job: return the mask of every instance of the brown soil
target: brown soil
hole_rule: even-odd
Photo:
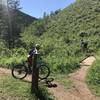
[[[0,68],[0,76],[5,75],[7,75],[11,73],[12,72],[8,69]]]
[[[99,96],[98,98],[93,95],[87,86],[87,84],[85,82],[85,78],[87,74],[88,69],[90,68],[92,64],[95,60],[96,59],[92,56],[90,57],[89,57],[82,62],[81,64],[81,68],[77,71],[69,75],[69,79],[70,79],[72,80],[74,85],[73,84],[73,88],[66,90],[65,91],[64,87],[59,84],[58,83],[58,87],[56,88],[51,88],[50,91],[53,92],[54,96],[55,96],[56,100],[100,100]]]
[[[49,89],[54,95],[56,99],[57,100],[100,100],[100,98],[93,95],[87,86],[87,84],[85,82],[85,78],[87,74],[88,69],[90,68],[92,64],[95,60],[96,59],[92,56],[90,57],[89,57],[82,62],[81,64],[81,68],[77,71],[69,75],[69,79],[72,80],[74,85],[73,86],[73,87],[67,90],[61,85],[58,83],[57,82],[57,87],[55,88],[51,88]],[[0,76],[5,75],[7,75],[11,73],[11,71],[7,69],[0,68]],[[31,76],[27,76],[25,80],[27,81],[31,81]]]

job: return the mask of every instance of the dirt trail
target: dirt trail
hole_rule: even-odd
[[[11,70],[4,68],[0,68],[0,76],[5,75],[7,75],[11,73]]]
[[[85,78],[88,70],[91,66],[92,64],[95,60],[96,59],[92,56],[90,57],[89,57],[82,62],[81,64],[81,68],[77,71],[76,72],[69,75],[69,77],[73,82],[74,85],[73,86],[71,89],[65,90],[63,86],[58,83],[57,82],[57,87],[55,88],[50,88],[50,90],[54,95],[56,99],[57,100],[100,100],[100,98],[98,98],[93,95],[92,94],[88,88],[85,82]],[[11,71],[7,69],[0,68],[0,76],[5,74],[6,75],[10,73],[11,73]],[[29,75],[25,80],[31,81],[31,77]]]
[[[73,82],[74,85],[72,86],[74,87],[68,90],[66,90],[62,87],[64,86],[58,85],[58,86],[57,88],[53,88],[49,90],[54,93],[54,95],[56,98],[56,100],[100,100],[100,98],[98,98],[93,95],[92,94],[88,88],[85,82],[85,78],[87,74],[88,69],[90,68],[92,64],[95,60],[96,59],[92,56],[90,57],[89,57],[82,62],[81,64],[81,68],[77,71],[76,72],[69,75],[69,77]]]

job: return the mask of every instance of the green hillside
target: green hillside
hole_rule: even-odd
[[[89,42],[88,44],[89,52],[95,52],[99,49],[100,45],[100,38],[99,40],[100,34],[100,15],[99,11],[100,13],[99,7],[100,9],[100,2],[97,0],[79,0],[72,4],[63,10],[56,12],[45,17],[41,20],[39,20],[31,25],[27,28],[25,29],[24,33],[21,34],[22,38],[21,39],[25,44],[26,49],[34,43],[38,43],[41,44],[42,48],[42,52],[44,55],[44,60],[52,67],[50,68],[57,71],[59,70],[63,72],[64,70],[66,73],[66,69],[69,72],[77,68],[79,63],[80,59],[84,56],[85,52],[82,52],[80,46],[80,38],[81,40],[80,33],[83,32],[85,33],[84,39],[88,41]],[[39,35],[39,32],[36,31],[37,30],[39,31],[41,28],[41,24],[42,22],[42,26],[46,27],[42,33],[42,34]]]
[[[16,28],[19,29],[17,37],[18,41],[14,48],[9,49],[7,48],[7,44],[6,37],[3,37],[5,32],[6,26],[5,28],[5,23],[4,19],[0,20],[0,37],[2,37],[0,40],[0,64],[1,66],[11,68],[15,63],[15,65],[21,63],[22,61],[27,59],[27,54],[34,44],[37,43],[41,45],[40,53],[41,53],[43,59],[51,69],[52,73],[63,73],[68,74],[79,68],[79,64],[82,59],[88,55],[94,54],[98,54],[99,55],[98,51],[100,50],[100,1],[98,0],[75,0],[77,1],[66,8],[62,10],[58,10],[54,12],[53,12],[49,15],[45,15],[42,19],[34,20],[35,19],[19,11],[15,13],[19,15],[22,16],[17,18],[19,18],[18,20],[20,21],[16,21],[17,26],[13,27],[12,29]],[[98,67],[100,64],[98,60],[95,65],[92,66],[97,66],[90,70],[90,75],[88,75],[88,83],[93,85],[94,86],[96,85],[95,82],[98,84],[95,90],[98,88],[97,93],[97,95],[100,95],[99,90],[100,92],[100,84],[99,86],[100,81]],[[87,51],[82,51],[80,44],[82,37],[80,37],[80,33],[84,33],[84,35],[83,39],[87,41],[88,41],[88,47]],[[95,77],[91,78],[93,76],[92,74],[95,69],[96,73]],[[17,35],[13,34],[14,38],[15,37]],[[23,30],[23,26],[24,27],[24,31],[20,30]],[[28,26],[26,27],[25,28],[24,26]],[[13,39],[16,40],[16,38]],[[2,35],[3,32],[3,36]]]
[[[35,43],[39,43],[41,46],[41,50],[40,50],[43,56],[44,61],[48,64],[53,71],[62,72],[67,72],[67,73],[71,72],[75,69],[79,67],[79,61],[82,60],[83,57],[86,56],[86,52],[83,52],[80,47],[80,39],[81,41],[80,33],[83,32],[84,32],[85,35],[83,39],[88,41],[88,51],[89,53],[94,52],[95,54],[98,50],[100,46],[100,41],[99,36],[100,38],[100,31],[99,33],[100,27],[99,29],[100,23],[99,25],[100,19],[100,12],[99,8],[100,4],[98,0],[93,1],[93,0],[79,0],[72,4],[68,7],[62,10],[58,10],[54,12],[49,15],[44,16],[44,18],[43,19],[39,19],[33,22],[30,26],[25,28],[24,32],[22,32],[18,35],[22,36],[18,38],[20,42],[19,41],[18,45],[23,48],[16,50],[18,49],[15,49],[11,51],[10,52],[8,55],[12,54],[11,52],[13,52],[13,54],[11,57],[13,56],[16,60],[19,60],[19,59],[17,59],[16,55],[14,56],[14,52],[18,52],[25,56],[21,56],[20,58],[20,60],[23,59],[24,58],[25,59],[27,54],[27,50],[29,50]],[[7,63],[9,63],[13,62],[14,59],[12,58],[7,61]],[[9,50],[6,50],[6,52],[9,52]],[[6,66],[6,62],[4,62],[5,64]],[[20,14],[24,15],[23,13]],[[24,22],[23,19],[22,22]],[[27,19],[28,21],[28,16]]]
[[[41,34],[43,35],[38,35],[36,31],[33,30],[37,28],[35,26],[34,28],[34,23],[24,31],[25,32],[21,34],[22,38],[21,39],[26,45],[26,49],[30,47],[33,43],[37,43],[41,44],[42,49],[41,51],[44,55],[44,59],[48,64],[50,66],[52,73],[53,71],[56,72],[67,73],[67,74],[78,68],[79,68],[79,61],[83,59],[87,54],[86,52],[81,51],[80,44],[81,36],[80,38],[80,33],[84,31],[84,35],[83,39],[87,41],[88,41],[88,53],[92,54],[93,53],[99,56],[100,53],[98,53],[100,49],[100,1],[98,0],[77,0],[76,2],[72,4],[68,7],[58,12],[51,14],[43,19],[42,18],[43,23],[42,23],[44,27],[46,22],[46,30]],[[98,59],[93,65],[93,69],[92,67],[88,74],[87,81],[88,84],[91,89],[95,94],[96,95],[100,96],[100,72],[99,74],[100,64]]]
[[[10,48],[11,47],[16,47],[19,42],[20,35],[19,33],[23,31],[25,27],[26,27],[31,24],[34,20],[38,20],[34,17],[32,17],[18,10],[15,10],[11,8],[7,9],[8,8],[2,5],[0,5],[0,40],[2,39],[6,42],[3,42],[7,45],[6,46]]]
[[[20,28],[29,26],[30,24],[36,20],[38,19],[36,18],[31,16],[19,10],[17,11],[16,12],[19,17],[17,18],[19,19],[17,19],[20,26]]]
[[[15,51],[20,53],[25,56],[21,56],[20,59],[26,58],[27,52],[35,43],[39,43],[41,46],[41,53],[43,54],[43,58],[46,63],[48,63],[48,64],[52,70],[59,72],[67,72],[67,73],[71,72],[75,69],[79,67],[79,61],[82,60],[83,57],[86,56],[86,52],[83,52],[80,47],[80,39],[81,41],[80,33],[83,32],[85,33],[84,39],[88,41],[88,51],[89,53],[94,52],[95,54],[98,50],[100,46],[100,38],[99,40],[100,34],[100,23],[99,25],[100,19],[100,2],[97,0],[79,0],[72,4],[68,7],[62,10],[58,10],[54,12],[49,15],[44,16],[44,18],[43,19],[39,19],[35,21],[28,27],[26,27],[24,31],[17,35],[17,38],[19,42],[16,43],[19,45],[16,45],[23,48],[17,50],[17,49],[10,51],[6,49],[6,53],[5,54],[4,52],[5,57],[7,52],[8,53],[9,51],[11,53],[7,54],[12,56],[18,60],[14,52],[16,52]],[[22,29],[23,25],[26,25],[30,18],[31,22],[32,22],[31,18],[27,15],[24,14],[20,12],[18,12],[16,13],[22,17],[17,17],[19,18],[23,18],[18,20],[16,24],[17,24],[16,27],[13,27],[13,29],[16,28],[18,29],[18,28]],[[11,58],[9,62],[7,59],[7,63],[12,62],[13,62],[14,59]],[[1,43],[3,48],[5,48],[3,43],[5,42],[5,41]],[[13,33],[13,37],[16,37],[16,34]],[[6,66],[6,62],[4,62],[5,64]],[[15,38],[14,38],[15,40],[17,39]],[[14,54],[12,55],[11,55],[12,53]],[[25,21],[24,19],[25,17]],[[21,26],[22,24],[22,28]]]

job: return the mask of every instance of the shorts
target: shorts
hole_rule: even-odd
[[[32,65],[32,58],[29,57],[28,60],[28,64],[31,65]]]

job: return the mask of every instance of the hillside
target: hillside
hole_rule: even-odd
[[[44,16],[44,18],[43,19],[39,19],[35,21],[28,27],[25,28],[24,32],[21,32],[18,37],[19,42],[17,44],[22,48],[17,51],[15,50],[13,51],[20,52],[23,56],[23,54],[26,55],[27,50],[29,50],[35,43],[39,43],[41,45],[41,49],[40,51],[43,55],[43,60],[50,66],[53,71],[62,72],[67,72],[67,73],[71,72],[75,69],[79,67],[79,63],[81,59],[85,56],[86,56],[87,52],[85,50],[84,53],[81,49],[80,44],[81,37],[80,36],[81,31],[82,33],[83,31],[85,35],[83,39],[88,41],[88,53],[94,52],[95,53],[99,50],[100,44],[100,38],[99,40],[100,32],[100,23],[99,25],[100,19],[100,12],[99,14],[100,3],[98,0],[92,1],[94,0],[77,0],[76,2],[72,4],[68,7],[62,10],[54,11],[56,12],[49,14],[51,15]],[[22,16],[25,14],[21,13],[21,17]],[[26,58],[24,55],[23,57],[19,57],[22,58]],[[9,63],[13,62],[13,60],[12,61],[8,61]],[[13,34],[14,38],[15,37],[17,36]],[[14,28],[18,28],[17,26]],[[18,60],[16,56],[15,58]],[[10,53],[13,52],[12,50]],[[17,24],[18,26],[20,25],[18,24]],[[28,21],[28,16],[27,19]]]
[[[48,24],[48,28],[47,33],[52,34],[59,34],[60,36],[63,35],[65,39],[66,42],[69,35],[70,36],[72,33],[75,37],[73,38],[78,38],[80,33],[81,32],[85,32],[86,34],[86,36],[88,40],[93,42],[93,47],[95,44],[95,49],[100,47],[99,42],[100,44],[100,39],[96,37],[100,36],[100,4],[99,0],[80,0],[75,3],[71,5],[67,8],[66,8],[57,15],[56,15],[54,20],[50,21],[52,22]],[[78,35],[77,37],[75,36]],[[73,40],[72,38],[71,40]],[[91,38],[92,37],[94,38]]]
[[[13,19],[15,25],[12,24],[12,28],[13,32],[12,36],[13,40],[9,40],[9,37],[7,37],[3,34],[5,33],[7,34],[5,30],[5,29],[9,29],[5,26],[5,20],[0,20],[0,38],[1,36],[0,43],[0,66],[7,67],[5,68],[10,68],[13,66],[15,66],[24,61],[26,61],[28,52],[33,46],[36,43],[40,44],[41,47],[39,52],[43,61],[44,62],[45,62],[50,69],[51,70],[51,74],[55,79],[58,74],[58,77],[62,75],[66,76],[78,69],[80,68],[81,69],[88,68],[87,66],[83,67],[80,67],[80,62],[85,58],[88,56],[93,55],[100,55],[100,1],[98,0],[76,0],[76,2],[74,3],[62,10],[58,10],[54,12],[49,15],[44,16],[42,19],[34,20],[34,17],[31,21],[31,17],[18,11],[15,13],[19,15],[22,17],[16,17],[18,18],[17,20],[15,16],[16,21]],[[100,70],[99,72],[100,66],[100,56],[99,58],[93,65],[88,74],[87,78],[87,82],[90,86],[91,90],[97,95],[100,96]],[[81,47],[81,41],[82,39],[88,42],[88,44],[87,49],[83,50]],[[13,48],[8,49],[8,44],[7,44],[9,41],[15,44]],[[63,81],[64,78],[58,79],[60,81],[58,82],[66,83],[65,81],[66,79]],[[79,71],[78,77],[80,81],[80,74],[82,75],[81,71],[80,73]],[[83,33],[84,37],[80,37]],[[19,33],[20,31],[20,34],[15,34],[16,32]],[[77,90],[78,94],[80,93]],[[15,27],[17,31],[15,31]],[[5,44],[5,40],[7,40],[6,42]],[[15,41],[18,40],[18,42]],[[26,26],[28,27],[23,27]],[[17,35],[17,40],[16,38]],[[85,78],[84,81],[85,83]]]
[[[49,65],[53,67],[54,70],[58,70],[59,69],[63,71],[68,70],[70,70],[70,71],[78,67],[79,60],[83,57],[86,52],[82,52],[80,46],[80,39],[81,41],[80,33],[83,32],[85,33],[84,39],[88,41],[88,48],[90,53],[93,52],[97,52],[100,46],[100,38],[99,40],[100,32],[100,13],[99,7],[100,9],[100,4],[99,0],[79,0],[72,4],[68,7],[63,10],[59,11],[59,12],[52,15],[52,14],[48,16],[41,20],[43,21],[42,25],[46,27],[46,28],[41,35],[37,35],[39,34],[35,31],[33,30],[37,30],[41,29],[41,25],[39,28],[40,22],[39,20],[37,23],[34,23],[29,27],[25,29],[24,33],[21,34],[22,38],[20,39],[27,45],[24,47],[28,48],[35,43],[39,43],[41,45],[43,54],[45,55],[44,58],[44,59]],[[37,25],[39,27],[34,27]],[[71,70],[69,69],[71,68]],[[44,24],[45,23],[47,24]]]
[[[31,16],[19,10],[17,11],[16,12],[18,16],[19,14],[19,20],[18,18],[19,25],[22,25],[21,29],[23,27],[27,27],[28,26],[33,22],[38,19],[36,18]]]
[[[25,45],[25,47],[26,49],[30,47],[35,43],[39,43],[41,46],[41,51],[44,56],[43,55],[43,59],[50,67],[52,72],[56,73],[57,72],[68,74],[68,73],[72,72],[78,68],[79,68],[79,63],[86,55],[87,57],[87,53],[86,51],[82,51],[80,45],[81,44],[80,41],[82,38],[80,37],[80,33],[83,32],[84,34],[83,40],[88,41],[88,51],[89,55],[93,53],[94,54],[99,56],[98,51],[100,51],[100,1],[98,0],[76,0],[76,2],[72,4],[68,7],[62,10],[57,13],[51,14],[43,19],[42,18],[43,24],[44,27],[45,25],[46,29],[40,35],[35,31],[33,30],[42,29],[39,27],[34,27],[35,25],[39,26],[41,24],[37,25],[36,23],[31,23],[33,24],[29,27],[25,29],[24,33],[21,34],[22,38],[21,39]],[[99,68],[100,70],[100,63],[98,59],[94,64],[89,73],[88,72],[87,83],[89,84],[89,88],[93,91],[94,94],[100,96],[100,74]],[[41,22],[36,22],[39,23]]]
[[[4,6],[0,5],[0,40],[3,39],[4,39],[7,47],[10,47],[7,45],[14,45],[18,43],[20,36],[20,34],[19,33],[23,31],[25,27],[29,26],[33,21],[37,20],[37,18],[30,16],[24,13],[19,10],[15,10],[10,8],[9,10]],[[13,42],[13,44],[9,43],[12,42]],[[16,38],[16,42],[15,40]]]
[[[52,32],[61,34],[64,33],[64,34],[67,33],[65,34],[75,33],[73,34],[80,33],[82,31],[84,31],[88,33],[89,34],[98,34],[100,30],[100,23],[99,25],[100,21],[100,4],[99,0],[80,0],[71,5],[67,8],[66,8],[57,15],[56,14],[54,21],[53,19],[51,23],[49,23],[48,27],[49,31],[51,30]],[[52,31],[52,27],[50,26],[54,26],[53,29]],[[54,31],[57,30],[56,32]]]

